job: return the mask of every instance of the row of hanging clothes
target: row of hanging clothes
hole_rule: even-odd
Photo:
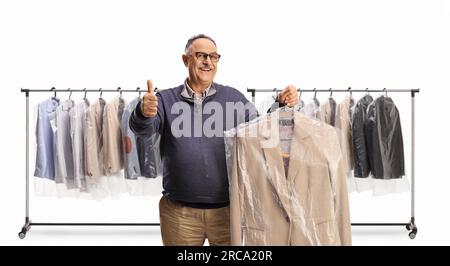
[[[372,190],[375,195],[399,192],[409,188],[405,175],[403,144],[399,111],[391,98],[384,94],[374,99],[369,93],[356,101],[351,93],[338,103],[331,94],[326,101],[320,102],[316,93],[310,102],[301,101],[295,108],[284,107],[271,109],[269,113],[225,132],[225,141],[228,175],[230,187],[230,220],[232,245],[352,245],[349,196],[350,191],[363,191]]]
[[[102,199],[108,197],[115,197],[126,192],[132,195],[152,195],[161,192],[160,178],[156,182],[156,177],[161,177],[161,167],[159,151],[159,134],[144,138],[135,136],[129,127],[129,119],[141,97],[136,97],[129,103],[122,97],[122,93],[108,102],[101,95],[92,103],[88,100],[86,91],[82,100],[76,103],[71,97],[72,91],[66,100],[62,101],[57,97],[55,92],[54,96],[41,102],[37,105],[36,142],[36,160],[34,176],[49,181],[55,185],[55,190],[49,189],[49,183],[35,182],[36,194],[45,196],[78,197],[90,199]]]
[[[388,96],[386,92],[375,98],[368,92],[358,100],[354,99],[351,91],[342,101],[338,102],[333,98],[332,89],[328,98],[324,101],[318,100],[316,91],[310,101],[303,101],[301,91],[299,104],[294,109],[310,118],[327,123],[335,128],[339,132],[342,155],[345,162],[348,188],[349,192],[359,192],[372,191],[374,195],[382,195],[409,191],[410,184],[405,174],[405,166],[403,140],[401,124],[400,113],[392,98]]]

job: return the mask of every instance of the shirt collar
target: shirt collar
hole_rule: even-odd
[[[188,83],[188,79],[187,77],[184,83],[184,88],[187,92],[190,97],[191,98],[195,98],[196,94],[195,93],[189,85]],[[206,97],[209,93],[212,83],[203,91],[201,98],[206,98]]]

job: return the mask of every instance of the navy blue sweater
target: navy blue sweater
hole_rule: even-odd
[[[130,127],[137,135],[146,136],[157,133],[161,134],[160,148],[163,167],[163,194],[173,200],[196,204],[225,204],[229,202],[229,187],[227,173],[223,131],[236,127],[239,123],[248,121],[257,116],[257,111],[254,105],[248,101],[242,93],[231,87],[213,83],[216,93],[205,98],[201,105],[196,104],[191,100],[182,95],[184,85],[169,89],[160,91],[156,94],[158,98],[158,114],[154,117],[148,118],[142,115],[140,102],[130,118]],[[203,127],[212,128],[216,134],[202,130]],[[236,103],[241,103],[236,106],[230,110],[230,106]]]

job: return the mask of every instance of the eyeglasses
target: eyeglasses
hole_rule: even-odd
[[[209,57],[211,61],[215,63],[218,62],[221,56],[220,54],[214,52],[214,53],[209,54],[202,52],[195,52],[194,54],[196,59],[200,61],[206,61],[208,58]]]

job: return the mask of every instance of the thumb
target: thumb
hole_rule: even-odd
[[[148,93],[153,94],[154,92],[154,90],[153,85],[151,80],[147,80]]]

